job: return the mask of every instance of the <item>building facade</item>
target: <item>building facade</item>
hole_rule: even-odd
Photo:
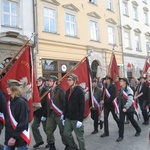
[[[146,56],[150,49],[150,1],[148,0],[142,0],[138,1],[132,0],[131,1],[127,0],[121,0],[119,1],[120,9],[120,25],[122,33],[123,56],[123,58],[125,75],[129,78],[134,77],[138,78],[142,72],[145,62]]]

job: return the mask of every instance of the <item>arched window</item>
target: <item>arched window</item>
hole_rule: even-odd
[[[96,77],[97,69],[98,65],[99,67],[99,62],[96,60],[94,60],[91,65],[91,76],[92,78]]]

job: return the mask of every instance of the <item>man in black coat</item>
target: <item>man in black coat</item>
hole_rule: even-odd
[[[105,87],[103,93],[103,98],[104,98],[101,102],[101,104],[104,104],[104,133],[99,137],[104,137],[109,136],[108,120],[109,114],[111,112],[115,121],[116,121],[117,125],[118,125],[119,120],[118,119],[117,114],[116,116],[115,109],[113,103],[113,101],[116,97],[116,88],[114,83],[113,82],[112,78],[108,75],[107,74],[105,78],[106,82]]]

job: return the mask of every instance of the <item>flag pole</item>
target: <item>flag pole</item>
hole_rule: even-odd
[[[29,42],[31,40],[26,40],[19,50],[18,51],[11,59],[1,71],[0,74],[0,77],[8,67],[15,59],[23,49]]]

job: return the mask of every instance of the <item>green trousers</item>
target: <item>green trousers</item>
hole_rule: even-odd
[[[64,134],[68,147],[69,145],[69,150],[76,150],[77,148],[77,146],[75,142],[74,143],[74,139],[72,135],[72,131],[74,131],[78,141],[79,145],[79,149],[81,150],[85,150],[85,143],[83,135],[84,137],[84,129],[83,124],[80,128],[76,128],[76,126],[77,120],[70,120],[67,118],[66,117],[64,128]]]

